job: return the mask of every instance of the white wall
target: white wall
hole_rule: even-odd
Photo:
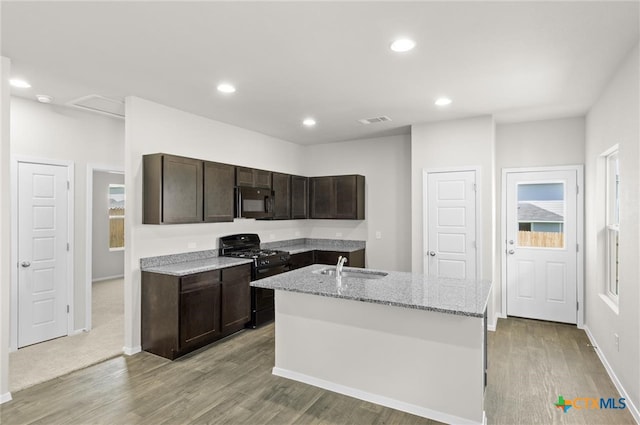
[[[302,146],[184,112],[135,97],[126,98],[125,187],[127,195],[127,212],[125,220],[125,232],[128,236],[125,257],[125,352],[134,352],[140,349],[140,274],[139,259],[145,257],[218,248],[218,238],[225,235],[244,232],[256,232],[263,241],[290,239],[307,236],[301,220],[268,221],[241,219],[231,223],[206,223],[175,225],[142,225],[142,155],[160,152],[293,174],[304,174]]]
[[[586,187],[586,274],[586,326],[597,343],[598,349],[605,358],[625,389],[636,408],[640,408],[640,287],[639,283],[640,269],[640,153],[639,106],[640,80],[639,52],[637,45],[623,63],[587,115],[586,126],[586,165],[585,169]],[[604,198],[603,168],[600,155],[613,144],[619,144],[620,176],[620,255],[619,264],[620,290],[619,313],[614,312],[604,301],[602,295],[605,291],[604,271],[605,263]],[[619,335],[619,352],[614,345],[614,332]]]
[[[11,223],[10,182],[10,90],[8,82],[10,75],[10,59],[0,56],[0,404],[10,400],[9,381],[10,312],[10,291],[11,287],[10,258],[10,227]]]
[[[335,220],[309,220],[306,224],[308,237],[366,240],[366,267],[402,271],[411,271],[411,221],[410,198],[411,177],[410,170],[410,135],[364,139],[335,143],[309,146],[304,149],[304,169],[307,176],[350,174],[363,174],[366,180],[365,197],[365,221]],[[382,239],[376,239],[376,232],[380,232]]]
[[[74,329],[82,329],[85,325],[85,292],[87,284],[85,266],[86,224],[86,175],[87,163],[103,163],[122,166],[124,158],[124,124],[122,120],[52,104],[47,105],[15,97],[11,97],[11,156],[73,161],[75,166],[74,196],[75,200],[74,216],[75,220],[74,233],[74,302],[72,306],[74,317]]]
[[[482,278],[492,279],[492,253],[493,227],[492,220],[494,215],[493,200],[494,144],[494,122],[491,116],[426,124],[413,125],[411,137],[411,166],[412,178],[411,182],[412,242],[412,272],[422,273],[424,256],[423,235],[424,214],[423,209],[423,171],[427,169],[441,169],[449,167],[480,166],[479,187],[481,194],[481,204],[482,226],[478,230],[482,232],[482,243],[479,247],[481,255]]]
[[[96,170],[93,174],[92,225],[92,280],[94,281],[123,276],[124,272],[124,250],[114,251],[109,249],[109,184],[124,184],[124,175],[120,173],[116,173]]]
[[[496,126],[496,156],[495,161],[497,182],[496,187],[496,247],[495,254],[496,272],[494,276],[493,298],[497,311],[506,314],[506,307],[502,306],[501,273],[501,255],[503,247],[502,236],[502,168],[572,165],[584,164],[585,156],[585,117],[580,117],[509,124],[501,124]]]

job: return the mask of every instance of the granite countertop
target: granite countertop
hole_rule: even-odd
[[[141,265],[141,271],[151,272],[177,276],[183,276],[191,274],[221,269],[239,265],[252,263],[252,259],[243,259],[227,257],[209,257],[165,264],[151,265]]]
[[[434,278],[420,274],[345,267],[342,271],[376,272],[387,273],[384,277],[376,279],[366,279],[354,277],[342,277],[339,282],[334,276],[319,274],[318,271],[328,268],[334,269],[336,267],[324,265],[312,265],[300,269],[252,282],[252,286],[257,287],[295,292],[403,307],[441,312],[451,314],[478,317],[483,317],[486,308],[491,287],[491,282],[484,280],[466,280],[447,278]]]
[[[284,241],[261,243],[262,248],[276,249],[286,251],[290,254],[294,254],[316,250],[323,251],[331,251],[352,252],[365,249],[366,244],[364,241],[344,240],[320,239],[316,239],[304,238]]]

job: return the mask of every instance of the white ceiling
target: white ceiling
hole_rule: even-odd
[[[12,59],[12,75],[29,79],[32,89],[12,89],[12,95],[34,98],[35,94],[49,94],[60,104],[91,94],[117,98],[133,95],[300,144],[322,143],[408,132],[410,124],[488,114],[494,114],[499,123],[582,115],[589,109],[622,60],[639,41],[639,2],[479,2],[136,2],[13,2],[2,0],[2,55]],[[397,55],[387,47],[397,36],[409,36],[418,43],[412,52]],[[238,86],[235,95],[221,95],[214,87],[224,79]],[[357,119],[388,115],[393,121],[363,126]],[[451,97],[455,103],[445,108],[434,107],[433,100],[442,94]],[[300,121],[310,115],[318,121],[316,128],[304,128]]]

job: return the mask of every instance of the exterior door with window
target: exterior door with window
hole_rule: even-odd
[[[507,315],[575,324],[577,320],[577,261],[578,257],[577,234],[577,170],[559,170],[555,171],[509,172],[506,176],[506,269],[507,293]]]
[[[427,191],[426,195],[427,203],[427,222],[425,226],[428,233],[425,256],[425,269],[429,276],[440,277],[448,277],[464,279],[473,279],[477,278],[476,227],[476,171],[452,171],[450,172],[428,172],[427,177]]]
[[[67,318],[68,311],[67,300],[68,271],[67,267],[68,249],[68,167],[19,162],[18,167],[18,348],[66,335],[68,331]]]

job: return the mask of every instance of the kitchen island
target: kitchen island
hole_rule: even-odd
[[[252,282],[253,286],[275,290],[276,316],[276,337],[274,374],[375,403],[447,423],[479,424],[486,422],[483,404],[486,377],[486,307],[492,283],[485,281],[433,278],[418,274],[344,268],[344,277],[336,279],[334,266],[313,265],[298,270]]]

